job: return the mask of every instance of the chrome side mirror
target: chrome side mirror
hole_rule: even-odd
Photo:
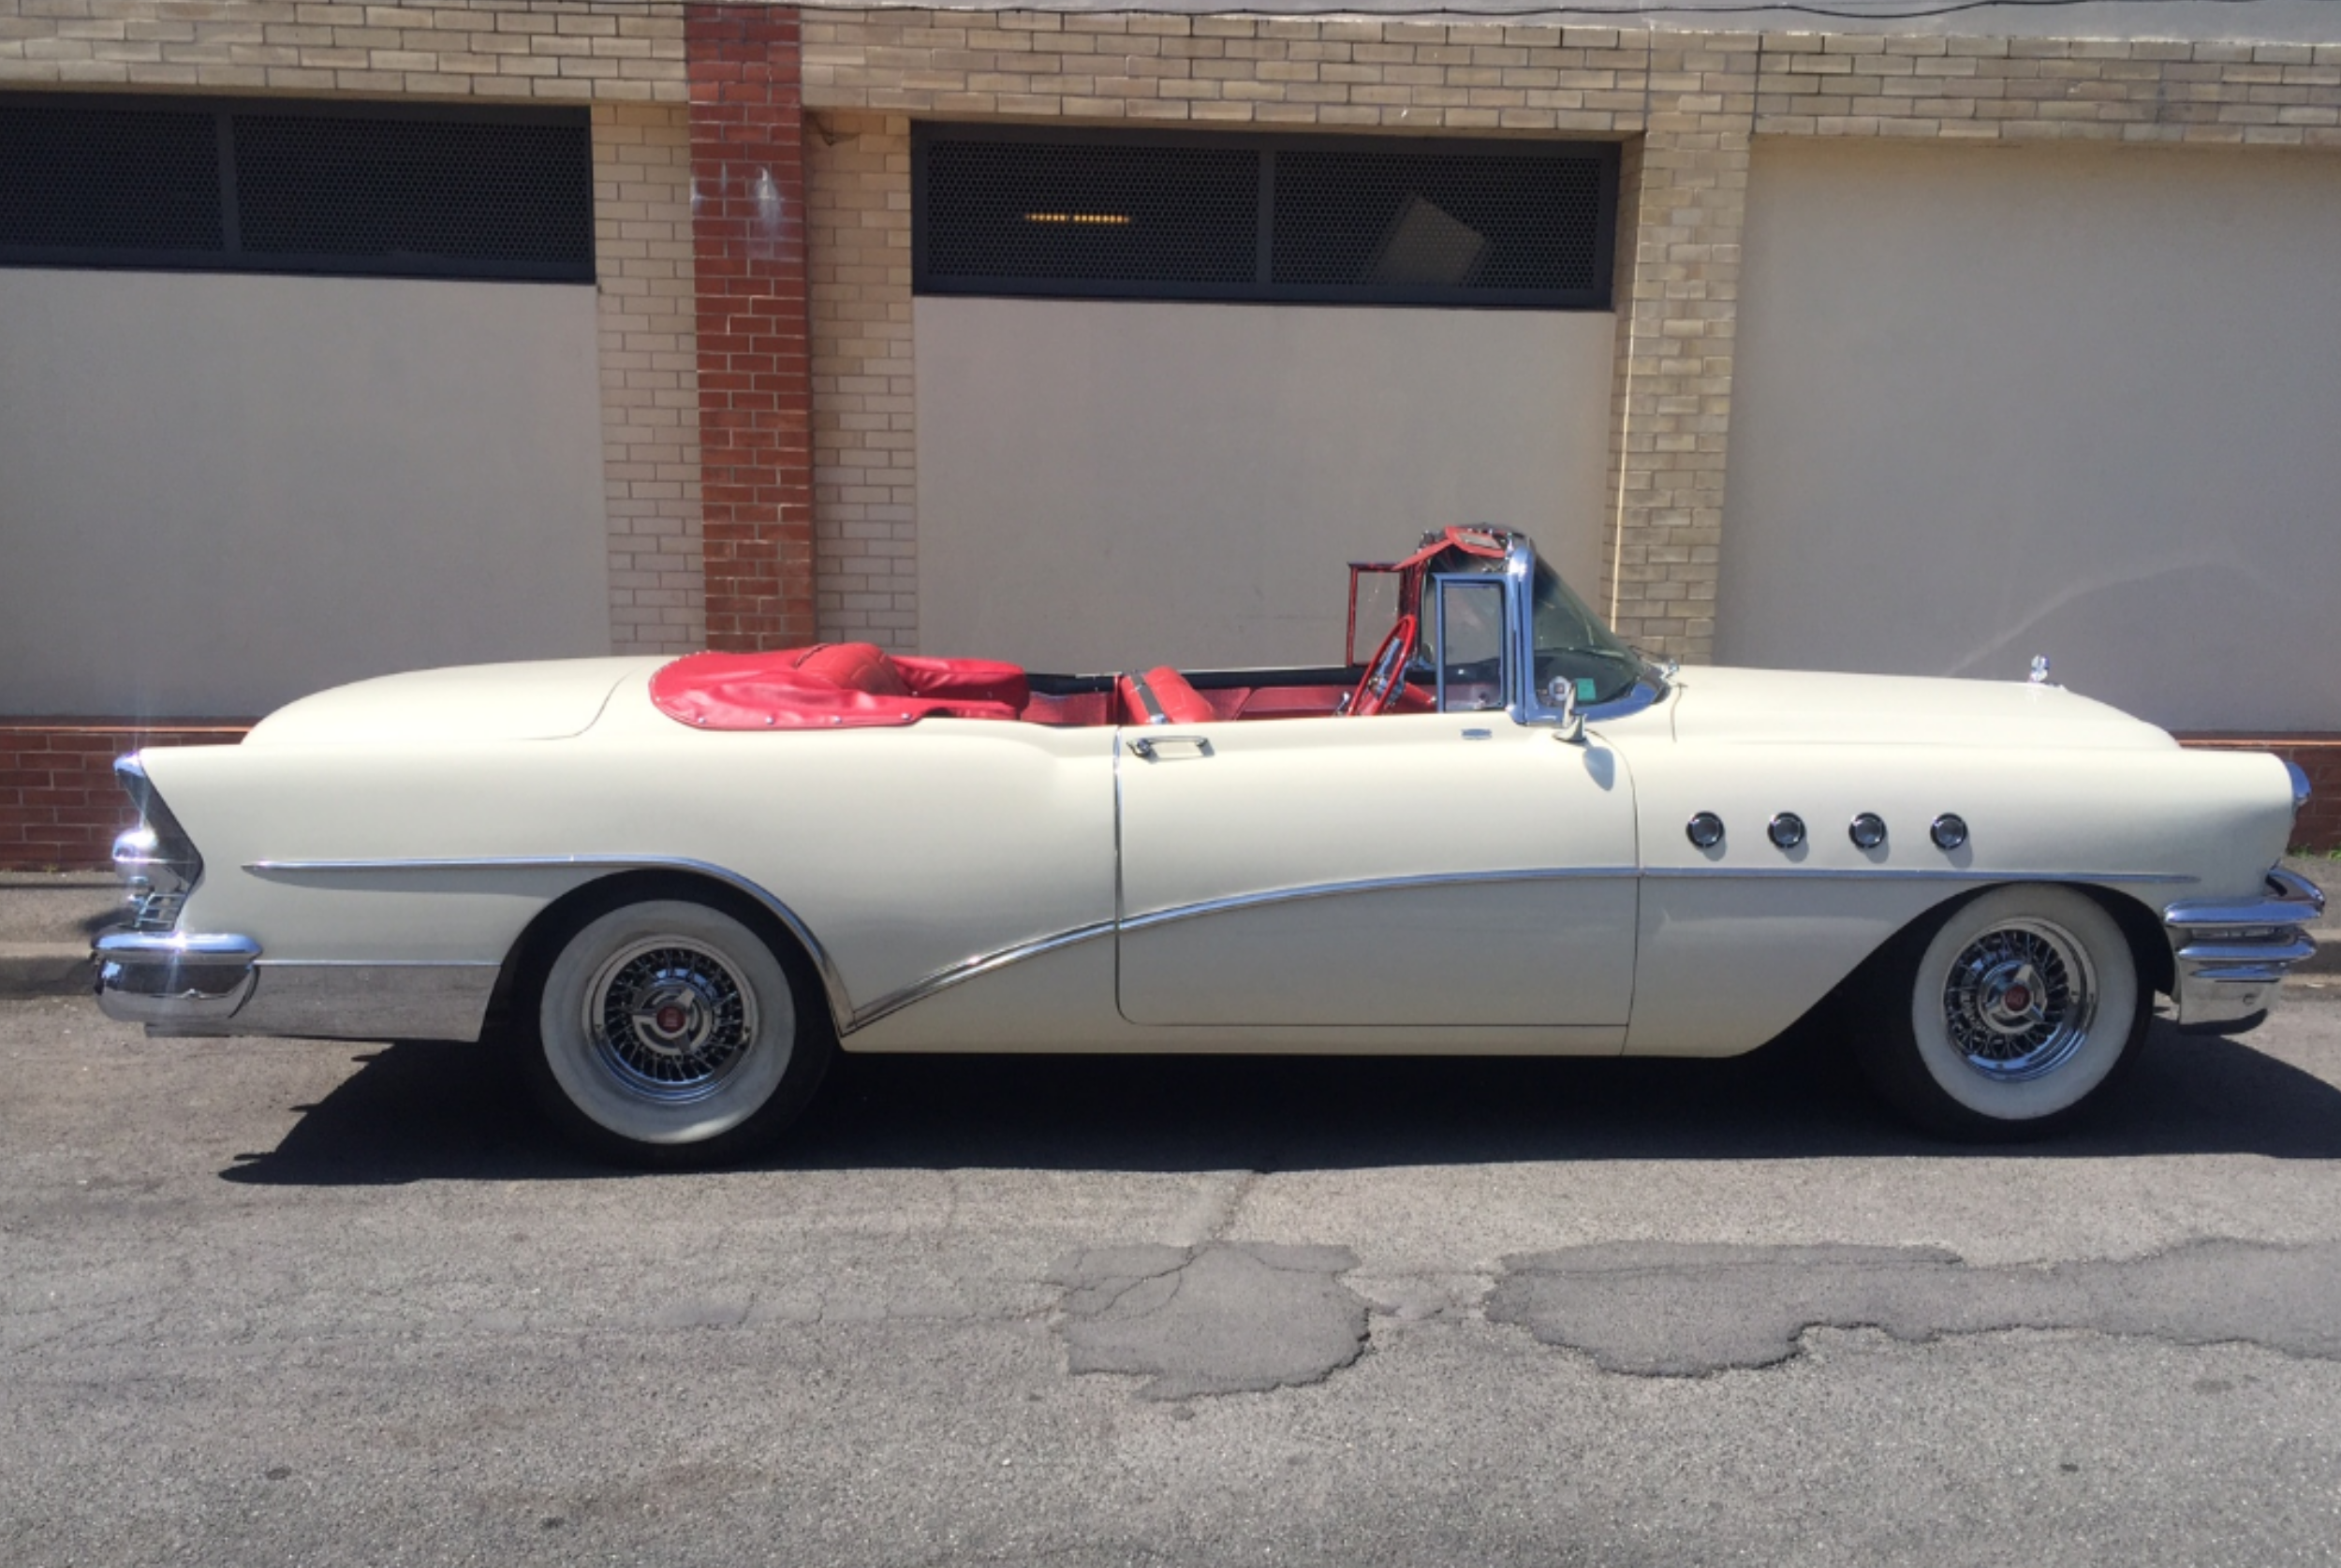
[[[1547,686],[1547,704],[1557,739],[1569,743],[1582,743],[1583,739],[1583,719],[1578,708],[1575,681],[1565,676],[1554,676]]]

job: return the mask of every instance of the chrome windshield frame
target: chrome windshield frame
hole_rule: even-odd
[[[1538,559],[1533,542],[1522,533],[1509,533],[1503,571],[1510,654],[1507,675],[1509,696],[1507,711],[1517,725],[1557,727],[1568,721],[1569,713],[1550,704],[1537,688],[1535,659],[1535,572]],[[1621,717],[1651,707],[1666,695],[1669,686],[1664,676],[1642,660],[1642,669],[1629,691],[1603,701],[1576,708],[1575,716],[1589,721]]]

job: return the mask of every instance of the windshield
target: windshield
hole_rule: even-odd
[[[1548,695],[1556,678],[1570,681],[1581,708],[1624,698],[1649,671],[1648,664],[1570,590],[1553,568],[1540,560],[1536,564],[1531,589],[1535,690]],[[1443,552],[1427,563],[1432,576],[1500,575],[1505,562],[1455,550]],[[1471,648],[1458,645],[1448,649],[1449,684],[1494,679],[1494,656],[1472,664]],[[1413,664],[1420,677],[1427,681],[1436,670],[1427,605],[1426,626]],[[1450,643],[1467,643],[1472,635],[1450,622]]]
[[[1545,693],[1556,678],[1572,681],[1581,707],[1612,701],[1627,695],[1645,672],[1644,661],[1583,603],[1550,566],[1540,560],[1536,564],[1532,591],[1536,690]]]

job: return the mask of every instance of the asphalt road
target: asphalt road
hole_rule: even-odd
[[[1978,1153],[1906,1136],[1807,1057],[1717,1063],[848,1060],[786,1158],[713,1176],[615,1176],[578,1164],[538,1133],[493,1054],[461,1047],[147,1041],[74,1001],[0,1004],[0,1563],[2237,1563],[2333,1562],[2341,1534],[2341,978],[2241,1043],[2156,1033],[2142,1070],[2091,1129],[2053,1146]]]

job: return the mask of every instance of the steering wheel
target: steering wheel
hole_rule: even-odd
[[[1368,716],[1383,712],[1405,690],[1404,671],[1414,651],[1418,633],[1418,619],[1412,615],[1400,616],[1371,658],[1344,711],[1349,716]]]

